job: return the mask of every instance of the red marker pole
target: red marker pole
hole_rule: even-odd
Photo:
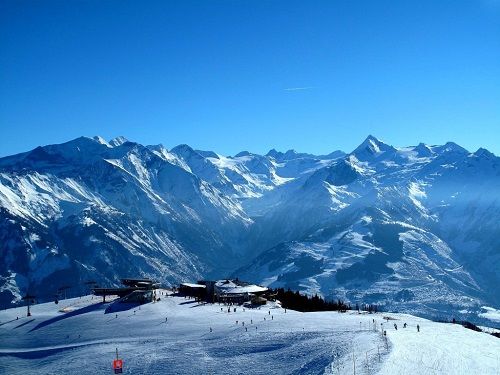
[[[118,358],[118,350],[116,347],[116,358],[113,362],[113,369],[115,374],[119,374],[123,373],[123,362],[122,360]]]

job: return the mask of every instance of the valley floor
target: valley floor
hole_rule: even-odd
[[[199,304],[191,299],[161,296],[161,301],[122,311],[106,313],[111,303],[103,304],[89,296],[52,303],[36,305],[32,308],[33,317],[25,317],[25,307],[0,311],[0,374],[61,374],[78,373],[111,374],[116,347],[124,363],[124,373],[137,374],[354,374],[416,374],[500,374],[500,339],[484,333],[475,332],[456,325],[433,322],[408,315],[387,313],[369,314],[327,312],[305,313],[282,309],[279,305],[265,306],[259,309],[230,308],[216,304]],[[387,343],[381,333],[381,326],[387,331]],[[416,324],[422,329],[417,332]],[[393,329],[396,322],[398,330]]]

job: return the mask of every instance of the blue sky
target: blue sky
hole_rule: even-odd
[[[414,1],[148,1],[17,1],[3,0],[0,4],[0,156],[17,153],[45,144],[62,142],[83,135],[100,135],[107,139],[120,135],[144,144],[162,143],[169,148],[181,143],[226,154],[246,150],[262,153],[272,148],[325,154],[338,148],[349,152],[370,133],[395,146],[424,143],[437,144],[454,141],[473,151],[482,145],[500,156],[500,0]]]

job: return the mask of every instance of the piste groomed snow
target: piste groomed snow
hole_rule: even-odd
[[[500,340],[486,333],[475,332],[458,325],[434,322],[404,314],[380,313],[372,314],[349,311],[345,313],[331,312],[302,313],[284,309],[275,303],[257,308],[231,307],[230,313],[224,305],[199,303],[183,297],[166,296],[166,289],[160,301],[115,312],[105,313],[114,302],[103,304],[102,300],[88,296],[60,301],[58,305],[51,303],[35,305],[32,317],[25,317],[25,307],[0,311],[0,374],[67,374],[71,373],[102,374],[112,373],[112,362],[118,350],[126,374],[376,374],[498,374],[500,370]],[[382,335],[381,330],[386,330],[387,336]]]

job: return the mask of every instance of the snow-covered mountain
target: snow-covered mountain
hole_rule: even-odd
[[[253,221],[243,212],[241,205],[189,171],[184,162],[160,147],[145,147],[119,138],[107,143],[98,138],[79,138],[64,144],[40,147],[32,151],[0,160],[0,182],[1,300],[3,304],[16,300],[27,290],[43,297],[54,294],[62,284],[71,286],[82,285],[84,281],[93,280],[103,285],[114,283],[125,275],[147,275],[168,282],[208,275],[214,270],[231,270],[238,262],[242,249],[239,239]]]
[[[273,193],[280,196],[282,200],[261,218],[254,218],[260,242],[265,244],[263,252],[235,273],[244,278],[251,277],[271,286],[282,286],[349,300],[385,304],[389,309],[416,312],[425,315],[468,313],[484,303],[497,306],[500,302],[500,273],[500,159],[482,149],[472,154],[454,143],[433,147],[422,145],[396,149],[370,136],[353,152],[293,184],[280,187]]]
[[[119,277],[144,275],[156,278],[166,283],[232,274],[272,286],[282,286],[354,301],[385,303],[388,308],[437,315],[451,309],[465,313],[483,305],[500,307],[500,236],[500,159],[483,148],[471,153],[452,142],[439,147],[422,144],[398,149],[370,136],[349,154],[338,151],[320,156],[293,151],[281,152],[272,149],[265,156],[244,151],[232,157],[180,145],[169,151],[162,146],[143,146],[120,137],[108,142],[99,137],[79,138],[64,144],[39,147],[29,152],[0,159],[0,304],[15,302],[28,290],[41,296],[53,295],[61,284],[76,286],[90,279],[104,285],[116,283]]]

